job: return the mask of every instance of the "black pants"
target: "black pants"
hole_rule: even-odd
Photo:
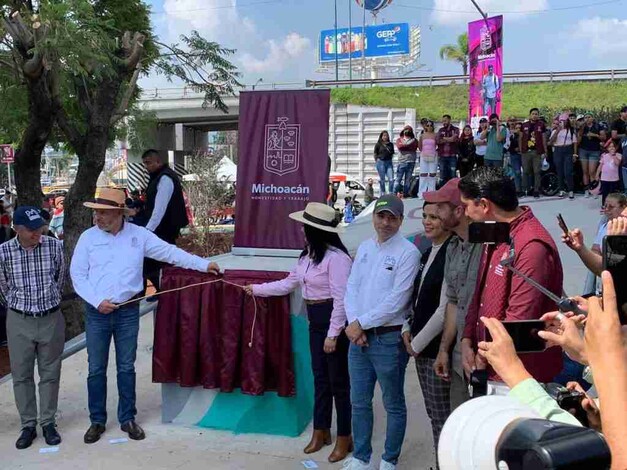
[[[160,291],[160,275],[162,267],[168,266],[168,264],[149,258],[144,258],[143,272],[144,280],[144,291],[146,288],[148,279],[152,283],[156,290]],[[170,244],[175,244],[176,240],[179,236],[179,232],[167,234],[154,233],[162,240]]]
[[[602,195],[602,206],[604,206],[606,198],[610,193],[620,192],[620,181],[605,181],[601,180],[600,183],[601,189],[600,191]]]
[[[351,419],[350,382],[348,370],[348,356],[349,342],[344,332],[339,335],[335,352],[330,354],[325,353],[323,349],[324,343],[327,336],[333,306],[332,302],[317,304],[307,306],[309,321],[310,347],[315,391],[314,414],[314,429],[322,430],[331,428],[333,400],[335,400],[337,419],[337,436],[347,436],[351,434]]]

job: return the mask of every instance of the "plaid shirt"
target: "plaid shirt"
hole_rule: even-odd
[[[62,242],[47,236],[42,236],[41,243],[31,250],[24,249],[20,244],[17,237],[0,245],[0,301],[12,309],[35,314],[58,307],[61,302],[62,290],[64,285],[66,273]]]

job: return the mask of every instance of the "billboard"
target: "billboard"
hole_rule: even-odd
[[[338,60],[358,59],[363,57],[370,58],[410,54],[410,26],[406,23],[395,23],[370,26],[352,28],[349,33],[349,28],[337,28],[337,36],[335,29],[323,30],[320,35],[319,54],[320,62],[336,61],[336,52]]]
[[[480,117],[488,117],[493,113],[501,114],[501,109],[503,77],[502,46],[503,34],[503,16],[497,16],[468,23],[469,67],[470,80],[469,91],[469,119],[472,127],[477,128]]]
[[[330,90],[288,90],[240,92],[239,135],[247,138],[239,138],[239,162],[237,166],[236,218],[234,246],[233,252],[243,253],[242,249],[301,250],[305,242],[301,226],[287,216],[292,212],[303,210],[308,202],[324,202],[328,189],[328,146]]]

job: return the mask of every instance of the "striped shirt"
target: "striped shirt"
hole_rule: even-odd
[[[36,314],[55,308],[60,305],[66,273],[62,242],[51,237],[42,236],[40,244],[29,250],[23,248],[16,237],[0,245],[0,300],[11,309]]]

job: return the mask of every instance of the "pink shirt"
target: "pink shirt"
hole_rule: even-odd
[[[344,328],[346,323],[346,315],[344,305],[344,297],[352,263],[351,258],[342,251],[331,248],[326,251],[325,256],[320,264],[316,265],[308,256],[301,257],[295,267],[284,280],[277,281],[253,286],[253,294],[260,297],[281,296],[291,293],[300,285],[304,300],[318,300],[333,299],[333,308],[328,335],[332,337],[338,336]]]
[[[619,181],[619,170],[621,155],[617,153],[613,155],[609,153],[604,153],[601,157],[600,161],[601,171],[601,181],[612,182]]]

